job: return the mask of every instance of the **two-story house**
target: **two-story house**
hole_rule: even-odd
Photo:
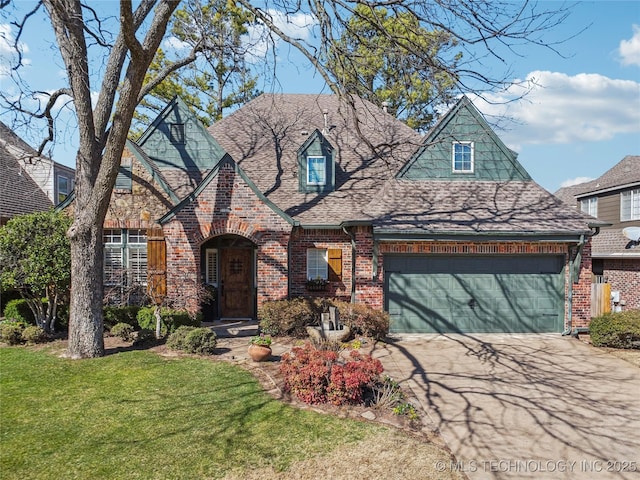
[[[591,237],[596,231],[597,220],[569,207],[537,185],[466,97],[461,98],[424,138],[376,105],[357,98],[348,101],[333,95],[263,94],[206,130],[180,99],[172,101],[137,141],[128,141],[104,226],[105,282],[112,288],[120,282],[144,284],[170,304],[198,310],[198,288],[208,284],[215,292],[214,318],[256,318],[264,301],[302,296],[339,297],[389,311],[392,332],[561,332],[587,325],[590,319]]]
[[[560,189],[555,195],[566,202],[610,225],[603,228],[599,235],[594,238],[592,244],[592,266],[594,275],[600,276],[611,285],[611,290],[619,293],[619,303],[625,308],[640,308],[640,244],[624,232],[627,227],[640,227],[640,156],[626,156],[617,164],[598,178],[594,180],[577,185]]]
[[[75,173],[73,169],[40,155],[5,124],[0,121],[0,224],[5,224],[8,219],[16,215],[49,209],[65,200],[73,189]]]

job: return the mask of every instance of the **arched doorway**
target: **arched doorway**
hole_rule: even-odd
[[[204,321],[229,318],[240,319],[254,319],[256,314],[256,280],[255,276],[256,268],[256,245],[246,238],[236,235],[222,235],[209,240],[202,245],[202,257],[201,271],[204,282],[213,294],[213,300],[203,305]]]

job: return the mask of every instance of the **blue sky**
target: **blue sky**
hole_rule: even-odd
[[[527,47],[519,50],[520,56],[507,57],[514,79],[527,80],[533,88],[523,100],[509,101],[520,96],[521,90],[513,89],[487,96],[485,100],[474,98],[474,103],[495,127],[502,140],[519,154],[519,160],[539,184],[553,192],[563,185],[598,177],[627,155],[640,155],[640,2],[636,1],[578,1],[568,19],[547,36],[549,41],[578,35],[558,46],[562,56],[542,48]],[[45,19],[35,19],[23,38],[25,57],[29,65],[24,77],[46,91],[62,86],[62,62],[56,59],[50,43],[50,28]],[[288,93],[326,93],[323,82],[305,64],[302,58],[283,47],[279,51],[278,90]],[[73,148],[73,122],[69,122],[60,136],[65,139],[50,154],[55,160],[73,167],[75,152]],[[7,89],[6,69],[8,54],[3,39],[11,40],[16,31],[0,16],[0,88]],[[562,2],[540,1],[540,7],[549,9],[560,6]],[[34,3],[29,1],[19,1],[17,7],[27,11]],[[18,132],[35,147],[39,141],[26,133]],[[115,2],[92,2],[92,6],[114,7]],[[0,112],[0,120],[10,123],[11,119],[6,112]],[[486,64],[487,69],[504,67],[499,65]],[[304,28],[295,30],[298,35],[305,35]],[[305,26],[305,19],[301,16],[299,25]]]

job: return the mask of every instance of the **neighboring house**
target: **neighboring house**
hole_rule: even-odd
[[[72,192],[75,174],[73,169],[60,164],[46,157],[40,155],[3,123],[0,121],[0,224],[5,224],[7,220],[13,216],[20,214],[47,210],[60,203]]]
[[[392,332],[557,332],[589,324],[591,271],[590,238],[599,222],[567,206],[536,184],[467,98],[462,98],[424,138],[371,103],[356,99],[353,104],[357,117],[346,103],[333,95],[268,95],[259,96],[206,131],[180,99],[172,101],[137,142],[128,141],[105,223],[105,283],[115,286],[118,282],[148,284],[152,291],[166,294],[166,302],[199,309],[197,289],[205,283],[215,288],[216,303],[211,311],[214,318],[254,318],[264,301],[301,296],[339,297],[390,311]]]
[[[624,308],[640,308],[640,245],[624,235],[623,230],[628,227],[640,227],[640,156],[627,156],[597,179],[577,185],[560,189],[554,194],[564,201],[611,225],[602,229],[599,235],[594,238],[592,244],[593,273],[611,285],[611,290],[620,293],[619,299]]]

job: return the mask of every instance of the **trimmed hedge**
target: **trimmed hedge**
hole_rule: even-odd
[[[605,314],[599,317],[593,318],[589,326],[589,332],[592,344],[599,347],[628,348],[640,348],[640,310],[629,310],[621,312],[614,312]]]
[[[26,325],[22,322],[10,321],[2,321],[0,324],[0,341],[1,341],[10,345],[16,345],[22,343],[22,333],[24,330]]]
[[[214,354],[217,343],[217,338],[215,332],[208,328],[204,327],[196,327],[183,325],[177,328],[169,337],[166,344],[167,348],[174,350],[178,350],[190,353],[204,355],[210,355]]]
[[[337,307],[341,323],[349,327],[354,335],[369,337],[378,340],[385,338],[389,330],[389,317],[386,312],[374,309],[364,304],[354,304],[336,299],[314,298],[298,298],[290,300],[282,300],[267,302],[262,305],[259,310],[259,315],[261,331],[274,336],[290,336],[303,339],[307,336],[306,327],[312,325],[319,325],[322,312],[328,312],[331,305]]]
[[[161,334],[165,336],[174,332],[181,326],[186,326],[199,327],[201,323],[201,316],[191,316],[187,311],[164,308],[160,309],[161,321]],[[144,307],[139,309],[137,316],[137,320],[140,328],[155,331],[156,325],[156,319],[154,313],[154,307]]]

